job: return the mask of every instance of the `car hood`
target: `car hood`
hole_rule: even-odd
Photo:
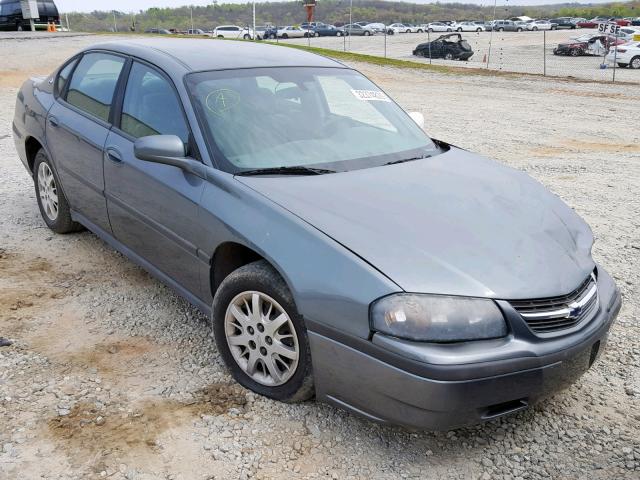
[[[590,252],[593,239],[591,231],[584,221],[556,196],[526,174],[471,153],[452,147],[449,151],[428,159],[341,173],[312,176],[236,177],[239,181],[262,194],[332,238],[379,270],[405,291],[511,299],[538,298],[565,294],[575,289],[594,268]]]

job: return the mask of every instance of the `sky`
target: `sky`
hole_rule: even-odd
[[[105,2],[104,0],[55,0],[55,2],[61,12],[69,12],[73,11],[88,12],[95,10],[117,10],[126,12],[136,11],[153,7],[174,7],[188,5],[207,5],[213,2],[210,0],[110,0]],[[499,5],[509,4],[512,5],[538,5],[562,3],[567,3],[568,0],[498,0]],[[459,0],[460,3],[470,3],[484,5],[493,4],[493,0]],[[247,3],[247,0],[218,0],[219,3]],[[589,0],[584,3],[603,3],[611,0]],[[432,1],[426,0],[414,0],[414,3],[433,3]],[[441,0],[441,3],[447,3],[447,0]]]

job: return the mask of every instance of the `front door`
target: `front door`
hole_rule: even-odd
[[[115,88],[125,62],[123,57],[97,52],[85,54],[76,67],[72,77],[68,82],[68,89],[62,92],[50,110],[47,119],[46,135],[47,143],[67,198],[72,208],[102,230],[110,231],[104,194],[103,159],[103,150],[110,128],[109,119]]]
[[[143,63],[133,62],[127,83],[120,118],[115,120],[115,126],[109,134],[105,146],[104,174],[108,210],[114,236],[123,244],[195,296],[200,296],[199,273],[202,261],[198,257],[195,242],[198,233],[197,210],[204,184],[201,178],[172,166],[140,160],[134,156],[134,142],[138,137],[163,134],[179,136],[188,146],[190,134],[180,101],[170,80],[155,68]]]

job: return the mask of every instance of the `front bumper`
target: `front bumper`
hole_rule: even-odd
[[[621,307],[621,296],[611,277],[599,269],[598,284],[601,305],[598,313],[577,332],[552,339],[537,339],[533,333],[520,335],[518,331],[527,326],[516,325],[515,311],[504,312],[515,332],[505,339],[446,345],[423,344],[374,335],[372,341],[342,341],[323,329],[308,330],[313,361],[317,398],[379,422],[433,430],[444,430],[478,423],[520,410],[576,381],[594,362],[604,349],[609,330]]]

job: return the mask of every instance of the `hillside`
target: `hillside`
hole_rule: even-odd
[[[418,4],[406,2],[392,2],[381,0],[353,0],[353,20],[379,21],[387,24],[395,22],[418,23],[441,20],[487,20],[493,18],[493,8],[461,3],[450,3]],[[120,31],[130,30],[134,24],[138,32],[152,27],[184,29],[191,28],[191,13],[189,7],[173,8],[154,8],[132,15],[119,12],[97,11],[88,14],[71,12],[68,16],[70,27],[76,31],[113,31],[116,27]],[[566,4],[535,7],[498,6],[495,18],[506,18],[522,15],[534,17],[567,16],[577,16],[590,18],[597,15],[628,16],[640,16],[640,1],[631,2],[593,5],[575,4]],[[196,28],[210,29],[220,24],[237,24],[246,25],[252,22],[251,4],[219,4],[193,8],[193,23]],[[260,3],[256,4],[257,24],[295,25],[305,21],[305,12],[301,1]],[[316,9],[316,20],[337,24],[349,22],[349,0],[320,0]]]

